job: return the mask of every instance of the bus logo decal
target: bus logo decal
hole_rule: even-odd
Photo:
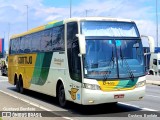
[[[76,94],[79,89],[73,88],[70,89],[72,90],[68,92],[70,93],[72,99],[75,100],[76,100]]]
[[[58,65],[61,65],[64,61],[64,59],[58,59],[54,58],[54,63]]]
[[[26,57],[28,56],[24,56],[22,57],[18,57],[18,64],[32,64],[32,56]]]

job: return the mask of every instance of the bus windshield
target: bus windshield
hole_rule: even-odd
[[[118,78],[127,78],[143,76],[145,72],[144,71],[143,55],[142,44],[140,39],[86,39],[86,53],[84,56],[84,75],[86,78],[101,79],[106,79],[111,78],[115,79]]]

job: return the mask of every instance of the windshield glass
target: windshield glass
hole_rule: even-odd
[[[86,78],[102,79],[115,78],[127,78],[136,77],[144,75],[144,70],[143,55],[142,44],[140,40],[120,39],[94,39],[86,39],[86,55],[84,55],[84,62],[85,60],[84,67],[84,73]]]
[[[114,37],[112,36],[119,37],[139,37],[139,34],[136,26],[135,23],[131,22],[121,22],[115,21],[117,22],[109,21],[83,21],[85,22],[81,22],[81,33],[86,36],[109,36]]]

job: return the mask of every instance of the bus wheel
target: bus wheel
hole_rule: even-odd
[[[58,90],[58,100],[61,107],[65,107],[67,102],[65,96],[65,92],[63,84],[61,83]]]
[[[111,106],[117,105],[118,102],[111,102],[113,103],[108,103],[111,105],[113,105]]]
[[[149,75],[154,75],[153,71],[150,70],[149,73]]]
[[[22,78],[20,76],[19,83],[19,91],[20,93],[24,93],[23,82]]]
[[[16,80],[16,89],[18,93],[20,91],[20,87],[19,80]]]

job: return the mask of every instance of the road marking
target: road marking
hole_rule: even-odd
[[[138,108],[142,109],[138,106],[134,105],[125,103],[119,102],[118,103],[129,106],[137,108]]]
[[[27,103],[38,108],[42,109],[46,111],[52,111],[52,110],[40,105],[30,101],[16,96],[7,92],[0,90],[0,92],[1,92],[15,98]],[[118,102],[118,103],[129,106],[144,110],[151,111],[158,111],[158,110],[147,108],[142,108],[138,106],[134,105],[121,102]],[[68,117],[61,117],[68,120],[74,120]],[[53,114],[60,116],[62,116],[56,113]],[[151,96],[153,95],[149,95],[147,96]],[[157,97],[159,96],[154,96]]]
[[[157,110],[156,110],[148,108],[142,108],[143,110],[152,111],[159,111]]]
[[[46,111],[52,111],[52,110],[40,105],[30,101],[16,96],[10,93],[0,90],[0,92],[1,92],[15,98],[27,103],[38,108],[42,109]],[[68,117],[61,117],[68,120],[74,120]],[[54,113],[55,115],[60,116],[62,115],[57,114],[59,113]]]
[[[147,108],[142,108],[138,106],[130,104],[119,102],[118,103],[129,106],[133,107],[144,110],[151,111],[160,111],[158,110]]]
[[[0,82],[7,82],[9,80],[0,80]]]
[[[159,96],[149,95],[145,95],[147,96],[156,97],[156,98],[160,98]]]
[[[3,78],[8,79],[8,77],[2,76],[0,76],[0,78]]]

